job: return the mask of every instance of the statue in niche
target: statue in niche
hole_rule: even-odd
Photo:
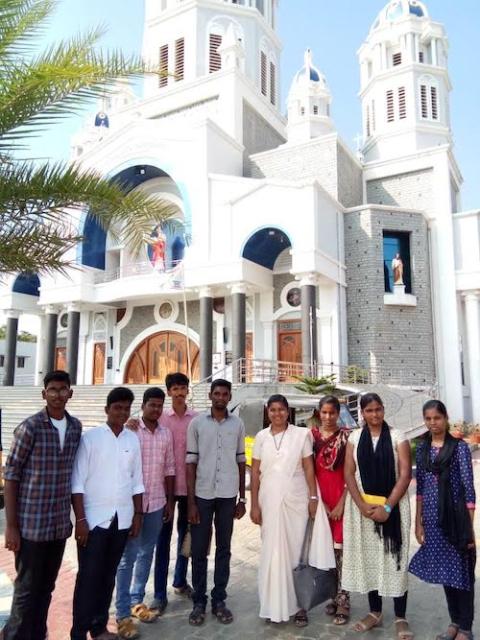
[[[149,246],[149,256],[153,267],[156,271],[163,272],[166,268],[166,259],[167,239],[161,228],[161,225],[157,225],[152,233],[151,237],[146,240]]]
[[[397,253],[392,261],[392,265],[393,277],[394,285],[404,285],[403,275],[404,271],[404,265],[400,253]]]
[[[108,115],[104,112],[98,112],[95,118],[95,127],[109,128],[109,119]]]

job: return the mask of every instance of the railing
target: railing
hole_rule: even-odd
[[[101,284],[114,281],[119,279],[138,276],[151,275],[157,275],[165,284],[169,283],[172,288],[181,288],[183,283],[183,276],[181,268],[183,261],[170,262],[170,266],[166,269],[156,269],[151,261],[145,262],[131,263],[123,266],[94,274],[93,279],[93,284]]]

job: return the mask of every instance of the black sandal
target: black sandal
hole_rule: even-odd
[[[299,628],[302,628],[307,626],[309,621],[308,616],[306,611],[302,609],[296,613],[294,617],[294,621],[295,625]]]
[[[229,624],[233,622],[233,615],[231,611],[227,608],[224,602],[219,602],[212,606],[212,614],[223,624]]]
[[[204,623],[205,619],[205,610],[199,606],[195,606],[190,614],[189,619],[189,624],[193,626],[200,626]]]

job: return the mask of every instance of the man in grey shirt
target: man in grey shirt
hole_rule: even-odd
[[[233,622],[233,615],[224,602],[227,596],[226,589],[230,575],[231,540],[234,519],[241,519],[245,514],[245,428],[242,421],[228,411],[227,406],[231,399],[231,383],[225,380],[218,379],[212,382],[209,396],[212,405],[210,410],[195,417],[190,423],[187,433],[187,470],[188,520],[191,525],[192,553],[193,609],[189,618],[190,625],[198,626],[204,623],[207,600],[207,558],[213,520],[215,524],[216,546],[214,581],[214,587],[211,593],[212,612],[223,625]]]

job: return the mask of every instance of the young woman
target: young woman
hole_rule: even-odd
[[[409,570],[425,582],[443,585],[451,621],[446,632],[437,636],[437,640],[467,640],[473,638],[472,631],[474,610],[475,539],[473,529],[473,521],[475,505],[475,495],[471,454],[467,444],[449,435],[447,409],[441,401],[431,400],[424,405],[423,414],[428,433],[416,453],[417,479],[416,539],[421,546],[411,561]]]
[[[293,581],[293,569],[298,565],[308,518],[315,518],[310,561],[313,565],[323,569],[333,568],[335,564],[330,530],[323,503],[319,501],[312,454],[312,435],[308,429],[288,424],[289,409],[285,396],[275,395],[268,400],[267,407],[270,426],[256,435],[253,451],[251,490],[251,520],[261,526],[262,538],[259,567],[260,617],[276,622],[288,621],[291,616],[295,614],[295,625],[304,627],[308,622],[307,612],[298,608]]]
[[[346,489],[344,475],[344,466],[346,449],[349,431],[338,427],[338,421],[340,413],[340,402],[335,396],[326,396],[319,402],[319,424],[312,427],[312,433],[314,440],[315,469],[322,500],[326,509],[333,537],[338,586],[336,598],[325,607],[326,614],[334,616],[333,623],[337,625],[345,625],[349,619],[350,607],[349,593],[341,589],[341,573],[343,553],[343,517],[346,495]]]
[[[394,597],[395,627],[398,640],[410,640],[413,635],[405,618],[407,602],[407,568],[409,547],[410,509],[407,491],[411,477],[411,460],[409,443],[401,432],[390,428],[384,420],[384,408],[382,400],[377,394],[369,393],[361,397],[360,406],[365,423],[364,427],[351,433],[347,447],[345,466],[345,479],[349,492],[346,499],[344,519],[344,540],[342,582],[342,589],[368,594],[370,612],[353,626],[356,631],[363,632],[380,625],[382,621],[382,596]]]

